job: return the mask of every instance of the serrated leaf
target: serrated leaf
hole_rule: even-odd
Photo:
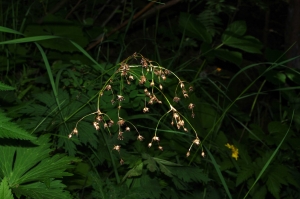
[[[47,179],[60,178],[64,176],[68,176],[72,175],[64,170],[73,167],[70,163],[79,161],[79,159],[65,156],[61,154],[57,154],[51,157],[49,156],[50,151],[49,136],[44,135],[34,142],[37,146],[23,148],[11,146],[0,146],[0,166],[1,174],[8,177],[9,176],[8,182],[10,187],[12,187],[14,192],[18,192],[19,195],[31,196],[34,198],[69,198],[64,196],[69,196],[68,193],[61,190],[51,190],[56,187],[54,186],[63,187],[65,186],[58,181],[50,181]],[[44,193],[43,197],[40,196]],[[63,196],[57,196],[61,194]],[[49,197],[46,195],[49,194]]]
[[[155,157],[152,158],[158,163],[161,164],[168,166],[182,166],[176,163],[171,162],[166,160]]]
[[[147,169],[152,172],[156,171],[157,170],[157,166],[155,160],[151,157],[146,160],[144,160],[144,164],[147,165]]]
[[[1,182],[0,187],[0,198],[3,199],[14,199],[13,195],[12,194],[11,189],[9,187],[8,182],[6,177],[4,177]]]
[[[238,175],[236,181],[236,186],[237,186],[243,182],[249,179],[254,173],[254,168],[250,166],[252,165],[247,165],[243,167],[242,167],[240,171],[239,170]]]
[[[0,90],[4,91],[9,90],[15,90],[15,88],[7,85],[1,82],[0,83]]]
[[[172,177],[173,176],[171,170],[170,172],[169,167],[165,166],[164,164],[158,163],[159,166],[161,171],[162,172],[166,175],[170,177]]]
[[[10,119],[5,116],[4,113],[0,112],[0,138],[9,138],[25,140],[33,140],[37,138],[31,135],[27,132],[21,128],[16,125],[16,124],[9,121]]]
[[[261,198],[266,198],[267,190],[266,186],[262,186],[257,189],[259,190],[256,190],[253,196],[253,198],[258,198],[256,199]]]
[[[122,180],[123,181],[127,178],[138,176],[142,175],[143,163],[142,161],[141,163],[137,165],[133,168],[128,171],[125,175]]]
[[[62,199],[72,199],[72,197],[69,192],[64,190],[64,188],[67,187],[63,184],[62,184],[60,180],[53,180],[50,182],[51,186],[49,187],[46,186],[45,183],[40,182],[36,182],[24,185],[20,185],[19,187],[14,189],[15,192],[19,194],[27,196],[29,198],[53,199],[57,198]]]
[[[271,176],[269,176],[266,182],[267,187],[269,192],[277,199],[281,198],[280,197],[279,195],[281,187],[280,183],[275,180],[277,179],[275,179]]]
[[[178,190],[187,190],[188,186],[188,183],[185,182],[176,177],[173,177],[172,180],[174,184]]]

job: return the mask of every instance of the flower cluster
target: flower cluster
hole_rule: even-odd
[[[239,154],[238,150],[234,145],[230,145],[228,142],[225,146],[230,149],[231,149],[232,153],[232,157],[236,159],[237,161],[238,157],[238,153]]]
[[[126,133],[124,132],[130,132],[132,127],[136,133],[137,131],[137,140],[143,141],[144,137],[140,134],[135,125],[123,118],[121,113],[122,105],[127,99],[124,87],[131,84],[132,82],[136,82],[136,86],[143,88],[145,99],[144,107],[140,110],[144,113],[151,112],[152,108],[148,107],[155,104],[163,104],[163,100],[169,105],[170,109],[164,114],[160,118],[151,141],[148,143],[148,147],[152,146],[154,141],[158,145],[158,149],[162,151],[164,149],[160,144],[160,139],[157,135],[158,124],[161,122],[163,118],[170,114],[172,115],[171,124],[176,126],[178,130],[182,130],[185,132],[189,132],[188,128],[191,128],[195,132],[195,137],[186,155],[189,156],[193,145],[201,145],[201,142],[194,128],[190,124],[186,117],[183,115],[172,106],[168,98],[165,94],[163,88],[163,83],[167,80],[168,76],[173,75],[174,78],[178,80],[178,83],[175,90],[173,101],[176,105],[183,98],[189,98],[189,93],[193,91],[193,86],[186,87],[187,82],[183,81],[171,71],[148,59],[139,54],[135,53],[120,63],[118,68],[106,82],[102,89],[99,92],[97,107],[97,111],[89,114],[80,119],[77,123],[73,131],[69,135],[69,139],[74,135],[78,135],[77,126],[81,120],[90,115],[94,115],[93,126],[97,131],[107,129],[111,133],[110,127],[117,124],[118,128],[117,140],[123,140]],[[117,109],[117,118],[115,117],[116,124],[110,116],[101,111],[100,100],[105,94],[112,96],[110,101]],[[190,102],[187,108],[192,112],[191,116],[193,119],[195,115],[194,110],[195,105]],[[116,144],[112,149],[118,152],[120,156],[121,146]],[[131,60],[140,60],[138,65],[129,64]],[[122,165],[125,161],[121,158],[120,162]],[[204,153],[202,149],[202,155],[204,158]]]

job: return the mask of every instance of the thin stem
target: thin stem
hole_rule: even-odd
[[[118,184],[120,183],[120,179],[117,169],[117,167],[114,160],[113,156],[112,151],[109,147],[107,140],[104,134],[105,133],[101,133],[105,142],[105,143],[107,147],[108,153],[109,151],[110,156],[114,171],[116,179]]]

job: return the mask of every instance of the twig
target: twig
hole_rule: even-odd
[[[168,2],[167,3],[156,6],[149,10],[140,17],[139,20],[141,20],[156,12],[160,10],[162,10],[177,4],[178,3],[182,1],[180,0],[172,0]]]
[[[66,19],[72,14],[79,5],[80,4],[82,0],[79,0],[77,3],[67,15],[65,18]]]

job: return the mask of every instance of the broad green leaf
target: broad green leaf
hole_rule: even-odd
[[[33,140],[37,138],[31,135],[27,132],[21,128],[16,125],[16,124],[9,121],[10,119],[5,116],[1,111],[0,114],[0,138],[8,138],[26,140]]]
[[[300,80],[298,79],[300,79],[300,75],[299,71],[297,71],[293,69],[289,69],[288,71],[285,71],[286,76],[292,81],[296,83],[298,85],[300,84]]]
[[[265,74],[265,75],[268,81],[269,81],[276,85],[281,85],[286,83],[286,77],[287,77],[284,73],[275,71],[273,70],[269,71]]]
[[[1,82],[0,83],[0,90],[5,90],[3,91],[8,90],[15,90],[15,88],[7,85]]]
[[[261,48],[263,47],[259,40],[252,36],[248,36],[238,37],[232,35],[232,37],[231,38],[226,40],[227,41],[223,41],[223,45],[224,44],[228,46],[242,50],[246,52],[253,53],[257,53],[261,54]]]
[[[7,177],[4,177],[2,180],[2,181],[0,185],[0,198],[3,199],[14,199],[14,198],[12,194],[11,189],[10,189],[8,184]]]
[[[246,33],[247,29],[246,22],[244,21],[236,21],[232,23],[228,25],[228,26],[225,31],[226,32],[231,34],[227,35],[229,34],[223,34],[222,36],[222,40],[223,42],[231,39],[231,36],[230,35],[242,36]]]
[[[212,38],[210,34],[208,32],[205,27],[201,22],[196,19],[196,16],[191,15],[186,13],[180,13],[179,24],[180,28],[181,26],[182,31],[184,31],[186,35],[190,36],[190,37],[204,41],[208,43],[210,43],[212,42]]]
[[[274,133],[278,133],[282,134],[282,135],[288,131],[289,127],[285,125],[278,121],[273,121],[269,123],[268,126],[268,130],[271,134]]]
[[[234,51],[230,51],[226,49],[216,49],[214,52],[216,57],[217,57],[222,60],[227,61],[228,61],[237,65],[238,67],[242,62],[243,58],[241,53],[239,52]]]

